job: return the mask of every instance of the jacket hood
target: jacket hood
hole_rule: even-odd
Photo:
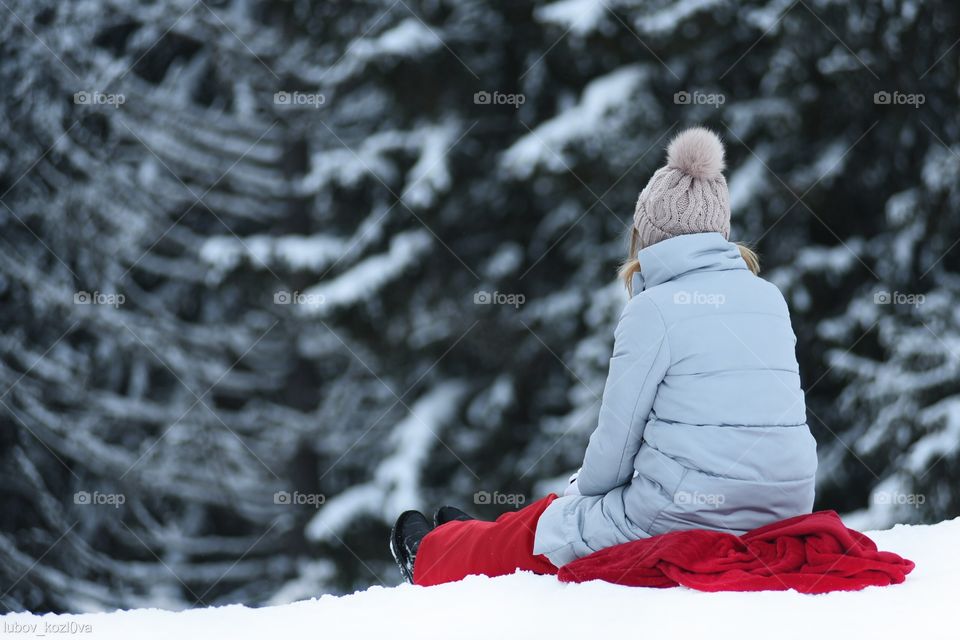
[[[742,269],[748,268],[735,244],[727,240],[718,232],[679,235],[656,243],[640,250],[637,255],[641,268],[633,277],[632,286],[633,295],[655,286],[695,272],[720,271]]]

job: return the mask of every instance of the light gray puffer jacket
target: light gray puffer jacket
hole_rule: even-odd
[[[540,517],[533,552],[545,555],[558,567],[602,548],[675,530],[702,528],[740,533],[774,521],[812,511],[817,446],[809,430],[788,309],[778,288],[749,271],[736,246],[717,232],[676,236],[640,250],[641,273],[633,278],[633,295],[624,308],[615,333],[615,342],[596,430],[591,435],[578,481],[580,494],[556,499]]]

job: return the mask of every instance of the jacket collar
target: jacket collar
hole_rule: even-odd
[[[694,272],[720,271],[742,269],[747,269],[747,265],[742,258],[738,247],[716,232],[679,235],[656,243],[640,250],[637,255],[641,268],[633,277],[632,286],[633,294]]]

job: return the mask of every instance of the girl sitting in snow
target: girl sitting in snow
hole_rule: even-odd
[[[758,259],[749,249],[728,241],[730,226],[729,193],[723,174],[724,150],[720,139],[709,130],[694,127],[679,134],[668,147],[667,165],[654,174],[637,201],[628,259],[620,271],[631,296],[620,317],[597,426],[587,447],[580,472],[562,497],[551,495],[519,511],[506,513],[494,522],[478,521],[452,506],[439,509],[433,527],[419,511],[402,513],[391,535],[391,549],[406,581],[426,585],[447,582],[472,574],[501,575],[520,569],[553,574],[564,564],[607,547],[676,530],[709,528],[738,534],[775,521],[812,511],[817,460],[815,442],[809,431],[788,309],[777,287],[758,277]]]

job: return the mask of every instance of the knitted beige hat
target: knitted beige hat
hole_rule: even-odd
[[[640,195],[635,209],[634,224],[639,233],[641,248],[678,235],[707,232],[718,232],[728,239],[730,228],[730,209],[727,183],[721,172],[724,168],[724,147],[718,136],[707,128],[695,127],[683,131],[674,138],[667,149],[667,165],[656,171]]]

